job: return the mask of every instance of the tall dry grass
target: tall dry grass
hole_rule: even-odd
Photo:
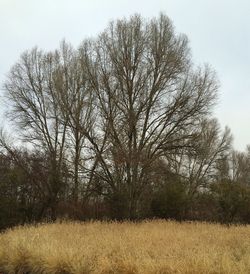
[[[0,235],[0,272],[7,273],[82,273],[144,273],[190,273],[194,274],[213,273],[250,273],[250,226],[234,226],[228,227],[217,224],[193,223],[179,223],[167,221],[149,221],[140,223],[101,223],[103,222],[46,224],[35,226],[18,227],[7,231]]]

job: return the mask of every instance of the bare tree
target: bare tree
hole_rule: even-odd
[[[111,22],[108,28],[94,40],[85,40],[77,51],[63,41],[60,49],[49,53],[45,53],[36,49],[23,54],[20,60],[13,68],[5,85],[6,95],[11,105],[10,115],[21,130],[23,140],[41,148],[47,153],[51,169],[48,181],[48,206],[54,208],[61,189],[64,188],[63,170],[65,165],[71,170],[73,180],[69,183],[75,203],[79,198],[80,194],[86,196],[96,194],[109,199],[114,207],[125,207],[121,217],[136,218],[140,197],[152,182],[152,167],[167,157],[188,147],[197,135],[197,128],[210,112],[212,106],[215,102],[218,87],[214,72],[207,65],[202,68],[193,68],[186,35],[177,35],[169,19],[164,15],[149,21],[143,20],[138,14],[130,18]]]
[[[185,147],[181,150],[174,151],[171,157],[167,157],[175,173],[182,177],[182,178],[186,183],[189,197],[191,198],[200,191],[208,188],[209,184],[217,180],[216,171],[218,167],[226,157],[230,156],[231,148],[232,136],[228,128],[221,134],[219,125],[216,119],[206,119],[201,121],[200,125],[196,128],[196,136],[189,143],[189,147]]]
[[[92,125],[93,101],[93,97],[90,82],[87,75],[85,62],[87,60],[82,52],[74,50],[70,45],[63,41],[59,52],[61,60],[58,68],[56,72],[56,87],[58,98],[58,104],[60,107],[63,118],[63,120],[67,122],[67,145],[71,155],[72,155],[72,162],[68,157],[68,160],[73,168],[74,183],[73,192],[74,201],[77,202],[80,190],[79,185],[81,182],[81,192],[87,193],[88,184],[86,186],[86,180],[82,179],[85,169],[85,165],[84,160],[89,159],[89,153],[84,153],[87,155],[83,155],[83,151],[86,146],[85,138],[86,132],[89,132]],[[85,48],[83,44],[82,49]]]
[[[225,160],[226,163],[228,168],[227,169],[227,180],[233,183],[236,183],[244,185],[249,185],[250,183],[250,147],[248,146],[247,145],[246,151],[242,152],[234,150],[231,150],[230,154]]]
[[[25,52],[21,57],[19,62],[13,67],[5,84],[6,96],[9,100],[10,106],[9,114],[13,122],[18,125],[21,132],[22,140],[36,147],[40,147],[47,155],[50,169],[49,175],[46,182],[44,182],[44,186],[47,190],[47,200],[46,207],[42,210],[41,215],[43,215],[45,210],[49,208],[54,219],[55,215],[55,206],[57,202],[59,194],[63,187],[63,179],[62,172],[64,169],[64,159],[66,132],[68,120],[67,116],[62,124],[61,111],[58,105],[56,85],[58,80],[55,73],[60,65],[60,54],[44,53],[35,48],[33,50]]]
[[[192,68],[187,39],[184,35],[176,35],[169,19],[164,15],[145,23],[140,16],[136,15],[127,20],[119,20],[110,24],[108,29],[102,33],[96,43],[89,66],[89,77],[92,83],[92,87],[97,97],[97,103],[99,114],[95,123],[95,130],[86,136],[92,145],[98,159],[99,168],[95,169],[95,174],[112,193],[122,193],[126,196],[128,207],[127,217],[133,218],[136,214],[138,200],[147,182],[147,171],[155,160],[159,159],[166,152],[182,146],[184,140],[192,138],[194,128],[202,117],[206,116],[215,100],[217,88],[217,84],[213,72],[208,68],[195,70]]]

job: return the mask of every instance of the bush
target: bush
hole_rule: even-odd
[[[106,199],[106,202],[108,206],[109,210],[109,214],[111,218],[111,219],[120,220],[124,219],[129,218],[129,217],[128,198],[125,191],[123,192],[118,192],[110,193]]]
[[[227,181],[229,182],[223,182],[212,185],[211,188],[213,194],[216,200],[218,208],[218,214],[221,221],[227,223],[237,222],[241,222],[250,223],[250,189],[248,186],[233,182]]]
[[[186,217],[190,220],[203,221],[213,222],[218,220],[217,206],[216,201],[214,197],[211,192],[205,191],[206,192],[201,192],[194,196],[191,203]]]
[[[188,195],[187,197],[185,186],[181,183],[177,182],[179,183],[173,183],[167,184],[155,193],[151,203],[151,209],[154,217],[165,218],[172,218],[178,220],[182,220],[185,216],[186,210],[188,206]]]

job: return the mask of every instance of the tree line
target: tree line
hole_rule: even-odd
[[[187,37],[182,34],[176,34],[172,23],[166,15],[162,14],[157,18],[146,20],[138,15],[111,22],[105,30],[94,39],[85,39],[77,49],[63,41],[58,49],[47,52],[36,48],[24,52],[10,71],[4,83],[4,98],[8,105],[6,116],[12,128],[9,132],[1,131],[0,145],[1,149],[0,162],[0,226],[4,227],[22,223],[60,218],[87,219],[139,219],[152,217],[230,222],[250,222],[250,147],[243,153],[235,151],[232,146],[232,134],[228,128],[221,129],[216,119],[212,115],[212,108],[216,102],[218,91],[218,82],[215,72],[207,65],[196,68],[193,64]]]

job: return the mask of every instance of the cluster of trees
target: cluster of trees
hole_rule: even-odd
[[[218,86],[215,74],[208,66],[195,68],[192,62],[187,37],[176,34],[170,20],[164,15],[148,21],[136,15],[128,19],[124,19],[113,22],[96,39],[84,40],[77,50],[64,41],[56,51],[46,52],[35,48],[22,54],[19,61],[12,68],[4,84],[5,98],[8,104],[8,119],[14,127],[8,135],[2,130],[0,141],[1,150],[0,161],[0,218],[2,227],[19,223],[66,217],[79,219],[100,218],[130,219],[156,217],[183,219],[194,219],[250,222],[250,148],[244,153],[235,152],[232,147],[232,136],[229,129],[221,130],[216,119],[211,117],[212,106],[216,103]]]

